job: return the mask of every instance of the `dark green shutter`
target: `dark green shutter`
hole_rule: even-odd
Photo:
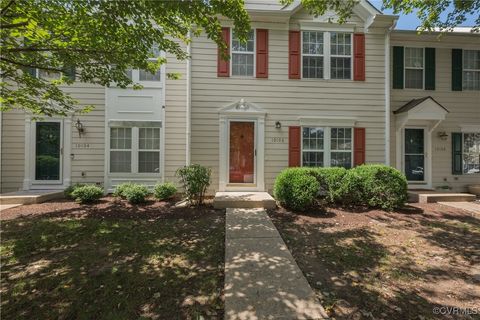
[[[462,59],[463,59],[462,49],[452,49],[452,91],[462,91],[462,81],[463,63]]]
[[[463,168],[462,141],[462,133],[452,133],[452,174],[454,174],[458,175],[463,173]]]
[[[435,48],[425,48],[425,90],[435,90]]]
[[[403,89],[404,83],[404,48],[400,46],[394,46],[393,49],[393,88],[396,89]]]
[[[76,73],[76,70],[74,66],[69,66],[71,67],[67,67],[64,71],[65,76],[70,79],[70,80],[75,81],[76,76],[75,71]]]

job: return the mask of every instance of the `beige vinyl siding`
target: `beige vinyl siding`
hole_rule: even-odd
[[[450,112],[446,115],[446,120],[441,123],[432,134],[432,187],[449,186],[456,191],[466,191],[466,185],[474,183],[480,183],[480,174],[460,175],[452,175],[451,171],[452,165],[451,132],[461,132],[461,125],[473,125],[480,126],[480,91],[451,91],[451,48],[480,50],[480,35],[466,35],[458,34],[438,36],[434,35],[418,35],[414,32],[407,33],[401,32],[393,32],[391,38],[391,46],[407,46],[430,47],[436,48],[436,90],[391,89],[391,107],[394,111],[412,99],[431,96]],[[395,144],[395,116],[392,114],[391,147],[391,154],[392,164],[395,164]],[[445,141],[438,138],[438,132],[446,131],[449,138]]]
[[[177,182],[175,175],[175,171],[180,167],[186,165],[186,140],[187,112],[186,108],[187,102],[187,86],[186,61],[180,61],[171,55],[167,55],[166,73],[176,73],[181,77],[177,80],[171,79],[166,79],[165,104],[165,177],[165,181],[173,181]]]
[[[336,80],[314,80],[310,79],[294,80],[288,79],[288,29],[299,29],[293,18],[290,25],[269,23],[269,79],[264,79],[229,77],[231,78],[217,78],[217,46],[204,35],[193,40],[192,49],[192,127],[192,161],[213,168],[211,192],[218,190],[219,176],[219,109],[243,98],[247,101],[255,104],[267,112],[265,128],[265,179],[266,189],[271,190],[276,175],[288,165],[288,126],[299,125],[298,116],[339,117],[354,117],[358,120],[356,126],[366,128],[366,161],[370,163],[384,162],[385,99],[384,94],[384,41],[385,33],[383,29],[371,28],[366,36],[366,81]],[[266,27],[261,23],[252,21],[252,27]],[[282,129],[275,129],[275,121],[281,121]],[[282,143],[273,142],[273,138],[284,138]]]
[[[1,181],[0,188],[1,193],[19,190],[22,188],[24,172],[24,159],[25,127],[24,112],[16,110],[6,112],[2,112],[1,139],[1,166],[0,170],[1,172],[0,179]]]

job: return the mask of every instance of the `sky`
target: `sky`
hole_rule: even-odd
[[[396,26],[396,30],[414,30],[420,25],[420,21],[415,12],[407,15],[400,15],[399,19]],[[465,23],[460,26],[474,26],[474,16],[469,16],[465,22]],[[381,10],[382,4],[382,0],[370,0],[370,3],[376,7],[377,9]],[[388,9],[383,11],[383,13],[388,14],[393,14],[392,10]]]

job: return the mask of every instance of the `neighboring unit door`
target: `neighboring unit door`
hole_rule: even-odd
[[[35,183],[46,184],[61,183],[62,179],[62,125],[60,121],[51,121],[47,122],[35,122],[35,143],[34,166],[34,179]]]
[[[404,172],[408,181],[413,183],[418,182],[422,182],[426,181],[426,172],[425,139],[425,129],[421,128],[405,128],[404,135]]]
[[[229,154],[229,183],[254,183],[255,181],[254,173],[255,169],[255,122],[251,121],[230,121]]]

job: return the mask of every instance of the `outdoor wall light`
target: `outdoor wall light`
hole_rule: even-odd
[[[275,126],[276,129],[281,129],[281,123],[278,121],[276,121]]]
[[[444,130],[443,132],[439,132],[438,135],[438,137],[442,140],[447,140],[448,136],[448,135]]]
[[[74,126],[78,130],[79,136],[80,138],[85,132],[84,126],[83,123],[79,120],[81,119],[77,119],[77,121]]]

